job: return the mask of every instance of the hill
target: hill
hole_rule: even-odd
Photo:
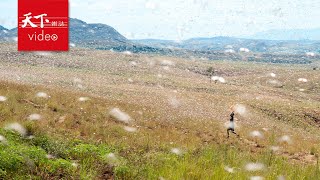
[[[137,40],[133,40],[133,42],[142,44],[154,47],[165,48],[173,48],[203,51],[218,51],[223,52],[232,50],[234,52],[239,52],[241,48],[246,48],[252,52],[256,53],[281,54],[304,54],[308,52],[312,52],[316,53],[320,52],[320,41],[302,40],[276,40],[254,39],[250,39],[231,37],[225,37],[221,37],[203,38],[194,38],[178,42],[167,40],[159,40],[153,39],[151,40],[147,39]]]
[[[69,23],[70,21],[70,42],[78,44],[89,45],[106,46],[110,45],[111,46],[119,45],[129,43],[129,41],[112,27],[104,24],[87,24],[86,22],[76,19],[70,18]]]
[[[75,43],[81,46],[105,46],[103,47],[112,46],[117,46],[119,45],[130,44],[130,41],[129,41],[123,36],[113,28],[107,25],[101,24],[89,24],[83,21],[77,19],[71,18],[69,19],[70,27],[70,43]],[[0,40],[5,41],[14,41],[14,38],[17,37],[17,28],[14,28],[10,30],[3,28],[3,29],[0,33]]]
[[[301,64],[309,64],[319,59],[320,45],[320,41],[287,41],[265,40],[245,39],[241,38],[229,37],[195,38],[179,42],[167,40],[146,39],[144,40],[128,40],[113,28],[110,26],[103,24],[90,24],[78,19],[70,18],[70,43],[76,46],[102,50],[112,50],[120,52],[144,53],[186,58],[200,58],[212,60],[223,59],[237,61],[248,61],[263,62],[278,63]],[[17,28],[9,30],[4,29],[0,31],[0,41],[11,42],[17,41]]]

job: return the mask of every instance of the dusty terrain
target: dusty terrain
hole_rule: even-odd
[[[320,75],[319,70],[313,70],[311,65],[266,64],[262,63],[221,61],[207,61],[199,59],[184,59],[169,57],[123,53],[74,48],[68,53],[26,53],[16,52],[16,46],[12,44],[0,44],[0,81],[28,86],[33,88],[48,89],[65,93],[77,93],[86,95],[103,102],[109,102],[109,107],[120,107],[134,119],[132,126],[137,127],[142,134],[141,140],[147,133],[152,139],[151,144],[163,143],[168,144],[173,144],[182,148],[194,149],[202,146],[221,145],[230,145],[256,154],[279,144],[279,139],[283,136],[289,136],[291,142],[287,144],[282,144],[277,156],[288,158],[293,163],[315,165],[317,160],[315,153],[320,147]],[[244,108],[243,112],[236,114],[236,130],[240,135],[240,140],[233,136],[229,139],[226,138],[226,126],[229,119],[230,107],[237,104]],[[65,127],[70,137],[89,137],[97,142],[106,142],[105,136],[91,135],[91,130],[84,130],[90,126],[86,125],[81,128],[74,127],[76,133]],[[211,81],[206,72],[211,66],[215,71],[215,76],[220,76],[225,79],[225,83]],[[97,122],[92,131],[104,131],[104,122]],[[258,131],[263,134],[263,138],[251,137],[251,131]],[[110,109],[106,108],[100,110],[107,114]],[[50,124],[54,129],[58,125]],[[298,78],[306,78],[304,82]],[[57,134],[56,130],[48,130]],[[133,140],[129,145],[135,145]],[[113,143],[117,144],[116,137]]]

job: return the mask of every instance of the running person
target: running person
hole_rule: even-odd
[[[232,113],[230,115],[230,120],[229,125],[227,131],[227,136],[228,134],[227,138],[229,138],[229,131],[230,131],[234,134],[236,134],[239,138],[239,135],[235,132],[234,127],[235,129],[234,120],[234,111],[232,111]]]

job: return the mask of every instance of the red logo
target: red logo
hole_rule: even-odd
[[[69,47],[69,32],[68,9],[68,0],[18,0],[18,51],[68,51]]]

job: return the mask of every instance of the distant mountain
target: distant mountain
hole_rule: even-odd
[[[121,52],[128,51],[135,53],[147,53],[181,57],[186,58],[199,58],[212,60],[225,59],[238,61],[239,60],[276,63],[289,63],[304,64],[311,63],[316,60],[320,59],[320,41],[310,40],[274,40],[252,39],[219,36],[221,37],[203,38],[194,38],[182,41],[162,40],[153,39],[133,40],[128,40],[122,35],[110,26],[103,24],[90,24],[78,19],[69,18],[70,25],[69,42],[77,45],[75,46],[85,47],[102,50],[112,50]],[[0,27],[0,41],[15,41],[17,36],[17,28],[9,30],[1,26]],[[309,33],[315,35],[311,37],[316,37],[316,30]],[[288,36],[282,35],[280,36],[286,38]],[[264,37],[269,38],[266,34]]]
[[[157,40],[153,39],[149,41],[145,39],[143,40],[133,40],[133,42],[142,44],[154,47],[163,48],[173,48],[193,50],[202,51],[211,51],[234,52],[238,52],[243,50],[243,48],[247,49],[252,52],[269,53],[299,54],[304,54],[308,52],[320,52],[320,41],[304,40],[274,40],[254,39],[250,39],[230,37],[226,37],[220,36],[221,37],[205,38],[194,38],[178,42],[166,40]]]
[[[103,24],[89,24],[85,22],[78,19],[69,18],[70,28],[70,34],[69,32],[70,38],[70,43],[75,43],[80,45],[91,46],[112,46],[119,45],[130,44],[132,43],[128,40],[113,28],[110,26]],[[1,26],[0,27],[0,40],[7,41],[13,41],[14,38],[17,37],[17,28],[12,28],[14,29],[9,30]]]
[[[85,22],[78,19],[69,18],[70,28],[70,42],[79,44],[96,45],[100,46],[101,45],[117,45],[130,43],[130,41],[128,40],[113,28],[110,26],[103,24],[88,24]]]
[[[15,36],[14,37],[14,32],[8,29],[3,27],[3,26],[0,25],[0,42],[1,40],[4,41],[13,41]]]
[[[320,40],[320,28],[316,28],[318,29],[302,29],[282,30],[272,30],[256,33],[255,35],[249,36],[246,38],[259,39],[278,40]]]
[[[0,25],[0,29],[1,31],[5,30],[9,30]]]

